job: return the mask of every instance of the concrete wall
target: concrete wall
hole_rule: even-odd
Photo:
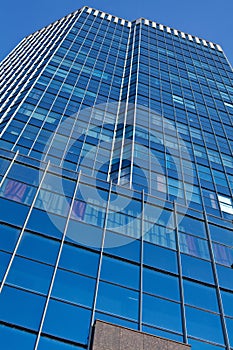
[[[191,350],[190,346],[180,343],[172,341],[166,339],[151,335],[114,325],[101,321],[96,321],[94,328],[93,337],[92,350]]]

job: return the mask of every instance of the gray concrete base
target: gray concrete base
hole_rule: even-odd
[[[190,346],[182,343],[180,343],[162,338],[126,328],[101,321],[97,320],[94,327],[92,347],[92,350],[191,350]]]

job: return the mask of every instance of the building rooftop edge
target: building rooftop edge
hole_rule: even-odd
[[[78,10],[78,11],[87,9],[87,12],[96,16],[100,13],[101,14],[105,14],[107,17],[107,19],[112,20],[113,17],[115,19],[114,20],[117,24],[120,20],[120,24],[124,25],[128,25],[130,28],[135,22],[136,24],[143,23],[144,20],[144,24],[150,26],[150,25],[155,28],[158,28],[163,31],[167,31],[168,33],[173,34],[177,36],[179,36],[190,41],[194,41],[199,44],[203,44],[204,46],[208,46],[221,52],[223,52],[223,51],[222,47],[218,44],[208,40],[199,37],[168,26],[163,24],[158,23],[154,21],[141,17],[132,21],[110,14],[104,11],[100,10],[87,6],[83,6],[83,7]],[[123,21],[124,23],[121,22]]]
[[[101,10],[95,9],[86,5],[74,11],[53,22],[46,26],[26,36],[23,40],[24,40],[32,35],[37,32],[60,21],[63,18],[67,18],[75,14],[82,12],[86,10],[86,12],[95,16],[99,14],[104,20],[104,18],[110,21],[131,27],[132,25],[142,23],[148,26],[150,26],[156,29],[156,28],[162,31],[166,31],[166,32],[176,36],[205,46],[223,52],[222,47],[218,44],[202,38],[187,33],[159,23],[150,20],[143,17],[141,17],[132,21],[113,15]]]

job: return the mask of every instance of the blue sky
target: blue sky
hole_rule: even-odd
[[[233,10],[233,0],[197,0],[193,1],[185,0],[117,0],[113,1],[107,0],[82,0],[78,1],[70,0],[42,0],[38,1],[26,0],[14,1],[5,1],[1,4],[0,21],[0,61],[6,56],[22,38],[65,15],[85,5],[101,10],[126,19],[132,20],[139,17],[144,17],[169,26],[214,42],[220,44],[223,48],[230,62],[233,64],[233,22],[232,18]]]

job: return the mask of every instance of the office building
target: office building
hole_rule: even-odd
[[[233,71],[221,47],[217,44],[143,18],[131,22],[88,7],[84,7],[27,37],[1,63],[0,147],[1,151],[0,187],[0,345],[2,349],[46,350],[105,349],[181,349],[208,350],[233,350],[233,200]],[[93,340],[93,326],[97,320],[96,332]]]

